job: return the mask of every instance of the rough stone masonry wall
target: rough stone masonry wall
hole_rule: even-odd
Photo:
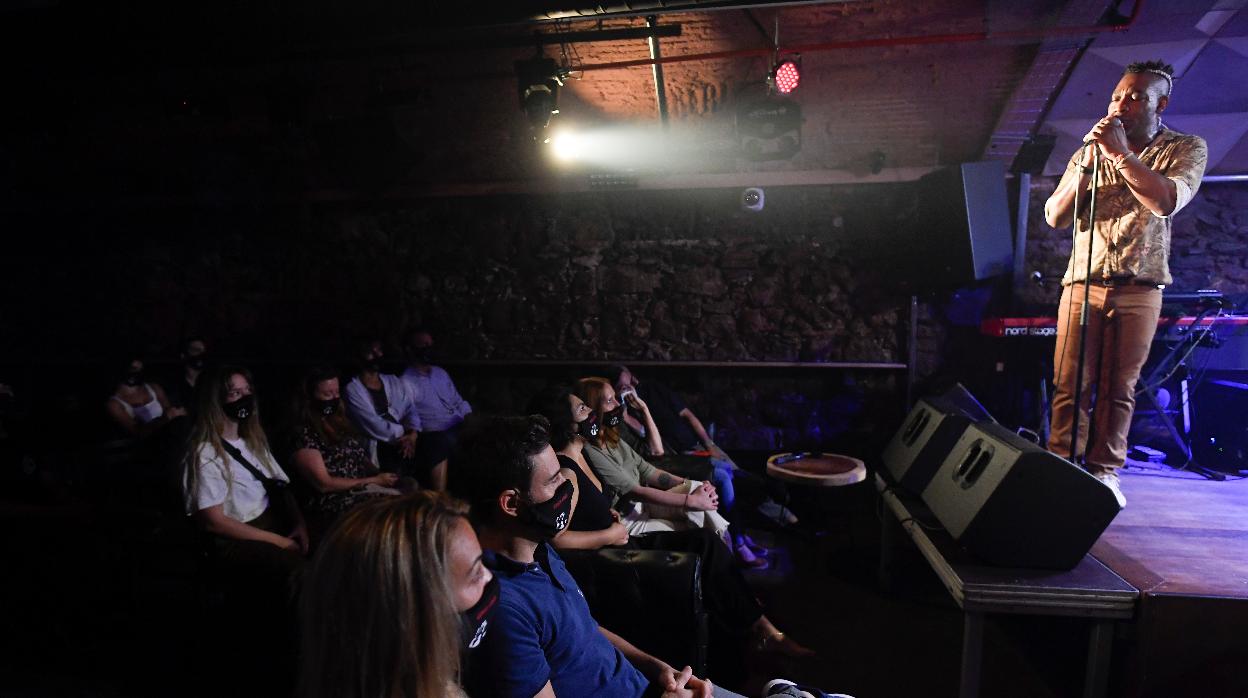
[[[298,207],[44,212],[17,225],[0,287],[0,353],[6,362],[59,362],[43,379],[75,380],[73,365],[103,359],[129,346],[169,359],[179,336],[205,334],[221,356],[272,366],[341,357],[348,336],[376,332],[393,344],[415,322],[434,323],[447,359],[904,361],[905,290],[899,287],[892,261],[904,257],[893,232],[910,213],[911,188],[898,186],[769,189],[763,214],[740,212],[736,190],[664,192],[621,191],[557,196],[510,196],[416,200],[401,205],[325,204]],[[871,418],[850,415],[884,403],[884,420],[894,419],[902,375],[895,372],[749,370],[659,371],[660,376],[690,396],[698,413],[726,429],[735,445],[762,447],[818,444]],[[1215,287],[1232,294],[1248,292],[1248,186],[1208,184],[1175,222],[1173,266],[1179,289]],[[515,410],[547,373],[511,368],[459,372],[479,405]],[[1069,234],[1043,225],[1042,204],[1054,184],[1038,178],[1033,184],[1027,268],[1060,274],[1069,251]],[[934,306],[923,304],[920,328],[920,375],[936,372],[950,365],[949,327]],[[1025,301],[1051,308],[1057,300],[1053,285],[1046,289],[1024,288]]]
[[[127,346],[141,348],[149,357],[170,358],[180,336],[203,333],[220,355],[255,365],[341,358],[349,337],[374,332],[395,347],[404,330],[421,321],[434,324],[445,359],[828,361],[901,362],[907,293],[897,288],[888,263],[890,229],[908,214],[908,186],[770,189],[762,214],[741,212],[736,191],[624,191],[561,195],[427,199],[396,205],[336,204],[256,210],[224,209],[43,217],[25,223],[36,247],[12,258],[0,334],[8,357],[71,362],[105,358]],[[840,399],[846,389],[868,402],[881,392],[897,396],[900,372],[781,371],[767,374],[754,370],[676,373],[665,377],[690,393],[707,420],[747,425],[739,443],[776,445],[844,427],[807,425],[809,414],[846,411],[811,401]],[[465,375],[478,399],[501,409],[521,407],[533,381],[512,388],[511,380],[533,372],[519,368],[507,377],[503,396]],[[938,362],[940,327],[924,323],[923,363],[928,371]]]

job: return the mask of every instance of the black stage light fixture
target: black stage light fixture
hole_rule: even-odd
[[[529,59],[516,61],[515,65],[518,81],[518,89],[520,104],[532,129],[539,132],[549,125],[551,116],[558,113],[558,94],[565,74],[552,59],[539,55]]]
[[[741,157],[754,161],[788,159],[800,151],[802,118],[800,106],[791,100],[770,96],[745,103],[738,108],[736,116],[736,128]]]

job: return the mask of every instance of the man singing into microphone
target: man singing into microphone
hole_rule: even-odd
[[[1058,187],[1045,204],[1045,220],[1052,227],[1065,227],[1077,219],[1072,253],[1064,277],[1059,310],[1049,451],[1075,460],[1082,455],[1086,469],[1112,489],[1121,505],[1125,506],[1117,471],[1125,462],[1128,433],[1135,404],[1134,390],[1156,329],[1162,301],[1162,289],[1172,281],[1168,265],[1172,216],[1188,203],[1197,190],[1206,167],[1207,147],[1202,138],[1173,131],[1161,123],[1160,116],[1168,106],[1173,86],[1173,67],[1157,61],[1130,64],[1111,95],[1106,116],[1095,124],[1084,139],[1085,145],[1071,159]],[[1079,321],[1086,284],[1089,288],[1087,345],[1076,455],[1070,454],[1076,373],[1079,357]],[[1092,230],[1087,223],[1093,168],[1099,153],[1099,179]],[[1089,409],[1094,391],[1096,396],[1095,422],[1089,426]],[[1089,234],[1092,238],[1090,267],[1088,262]]]

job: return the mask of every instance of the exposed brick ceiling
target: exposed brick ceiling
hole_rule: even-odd
[[[9,2],[0,18],[0,38],[6,45],[6,82],[25,108],[13,113],[6,148],[17,187],[71,186],[110,172],[111,185],[142,192],[245,186],[257,192],[332,188],[342,167],[386,170],[386,183],[524,179],[544,172],[518,108],[513,61],[533,54],[532,48],[500,48],[498,38],[546,32],[643,26],[642,17],[500,26],[486,5],[462,5],[452,22],[437,22],[406,4],[374,1],[351,4],[269,2],[180,4]],[[673,136],[693,155],[666,169],[677,172],[842,171],[870,181],[870,167],[925,168],[981,158],[1006,104],[1032,66],[1044,30],[1052,28],[1068,3],[1059,0],[915,1],[870,0],[661,15],[660,24],[680,24],[681,35],[660,42],[665,57],[766,48],[778,18],[782,47],[854,40],[984,33],[1012,38],[806,52],[802,59],[803,83],[793,97],[803,108],[802,149],[790,160],[759,164],[735,158],[734,106],[759,90],[770,60],[754,55],[675,63],[665,67]],[[651,70],[645,66],[576,72],[563,91],[559,120],[565,124],[654,126],[658,122]],[[571,44],[566,57],[573,67],[647,58],[644,40]],[[1062,96],[1047,128],[1065,133],[1062,119],[1093,119],[1103,108]],[[1154,42],[1160,30],[1133,30],[1094,39],[1109,47],[1138,32]],[[334,150],[354,151],[363,160],[344,166]],[[476,12],[477,27],[464,27],[464,7]],[[1224,31],[1232,32],[1244,19],[1233,11]],[[1217,50],[1243,51],[1229,35]],[[545,53],[563,59],[557,44]],[[1104,77],[1089,76],[1088,89]]]

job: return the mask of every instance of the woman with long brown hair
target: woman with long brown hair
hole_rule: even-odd
[[[320,546],[306,574],[300,600],[301,634],[301,664],[299,688],[300,698],[438,698],[464,695],[458,684],[462,652],[478,645],[487,630],[489,615],[497,604],[498,585],[481,561],[482,552],[462,502],[434,492],[424,491],[407,496],[368,501],[345,513]]]
[[[369,457],[367,441],[346,416],[340,392],[337,371],[327,366],[315,366],[305,375],[294,401],[295,433],[291,464],[312,491],[305,503],[316,538],[337,516],[361,502],[381,496],[399,495],[400,478],[397,474],[380,471]]]

